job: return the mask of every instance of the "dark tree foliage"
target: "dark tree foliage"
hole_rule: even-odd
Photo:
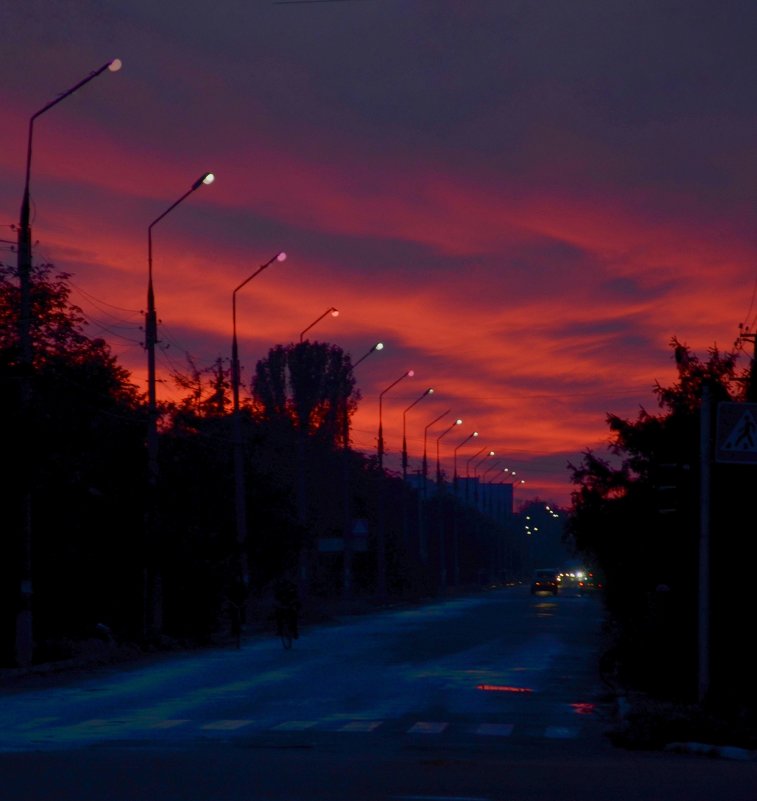
[[[654,415],[642,407],[634,421],[608,413],[611,453],[618,459],[613,463],[587,450],[580,465],[569,465],[574,489],[572,514],[567,528],[572,546],[603,572],[606,581],[605,600],[615,638],[609,645],[626,681],[662,695],[690,700],[697,695],[697,663],[701,463],[700,428],[703,387],[709,388],[713,411],[719,401],[743,401],[747,375],[737,370],[735,354],[711,348],[706,360],[701,360],[675,338],[671,343],[679,379],[669,388],[657,384],[654,390],[661,412]],[[722,694],[730,679],[726,678],[732,615],[723,601],[723,593],[733,600],[733,588],[729,586],[733,560],[755,555],[753,545],[742,540],[735,549],[731,534],[737,519],[747,511],[739,496],[754,479],[754,468],[711,465],[712,508],[710,561],[712,581],[712,639],[713,686]]]
[[[15,268],[0,266],[0,401],[7,426],[5,444],[13,475],[6,486],[5,518],[11,524],[3,527],[3,586],[10,589],[3,605],[2,638],[6,660],[18,601],[17,593],[20,564],[21,519],[18,498],[30,487],[32,503],[32,553],[35,635],[40,651],[57,638],[91,635],[97,622],[128,630],[135,625],[133,612],[138,591],[138,541],[142,508],[144,419],[137,390],[102,339],[92,339],[85,334],[86,323],[80,309],[71,304],[67,273],[56,273],[51,265],[41,265],[32,269],[31,281],[33,366],[26,374],[20,360],[18,325],[19,292]]]
[[[354,388],[355,384],[350,357],[338,346],[325,343],[306,341],[285,346],[281,345],[272,348],[266,358],[258,362],[252,386],[255,408],[263,419],[269,421],[285,421],[297,430],[334,447],[344,444],[345,421],[355,410],[360,395]]]

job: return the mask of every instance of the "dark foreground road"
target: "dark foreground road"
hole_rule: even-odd
[[[552,799],[586,801],[756,801],[757,763],[707,759],[699,756],[619,751],[604,736],[614,721],[594,669],[601,609],[594,598],[533,598],[518,587],[474,598],[451,600],[416,609],[388,612],[308,629],[290,652],[272,638],[249,639],[241,651],[221,650],[158,660],[156,664],[98,673],[56,685],[10,690],[0,695],[0,800],[5,801],[144,801],[368,801],[453,799],[457,801],[520,801]]]

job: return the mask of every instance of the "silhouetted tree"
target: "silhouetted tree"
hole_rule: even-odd
[[[127,630],[139,605],[131,603],[138,578],[136,539],[142,508],[144,418],[139,393],[102,339],[87,337],[83,312],[70,302],[69,276],[48,264],[32,268],[30,329],[33,345],[33,365],[26,375],[22,375],[18,331],[19,293],[15,268],[0,266],[0,406],[7,427],[4,441],[12,471],[6,485],[10,499],[31,486],[32,552],[35,633],[39,646],[54,637],[90,635],[99,621]],[[21,524],[15,504],[5,503],[2,557],[3,587],[17,588]],[[18,598],[7,597],[2,608],[13,615]],[[3,644],[10,638],[9,620],[3,619]],[[22,378],[31,391],[21,393]]]
[[[325,343],[307,341],[272,348],[266,358],[258,362],[252,385],[252,391],[256,409],[264,420],[288,421],[292,427],[324,443],[335,447],[342,444],[345,430],[344,415],[351,415],[355,410],[359,397],[352,374],[350,356],[337,346]]]
[[[654,386],[661,413],[654,415],[642,407],[634,421],[608,413],[607,420],[612,435],[610,447],[615,463],[586,450],[580,465],[568,465],[574,486],[573,507],[568,529],[572,544],[600,567],[606,578],[605,602],[619,637],[616,646],[626,680],[652,691],[691,698],[696,688],[697,601],[700,516],[700,417],[703,386],[708,385],[715,409],[716,402],[744,400],[746,373],[737,369],[735,353],[710,349],[707,360],[701,360],[676,338],[671,341],[678,378],[671,387]],[[732,604],[734,588],[729,587],[728,569],[733,559],[753,558],[754,546],[740,538],[738,548],[729,534],[747,508],[738,501],[740,487],[746,494],[748,481],[754,481],[754,468],[712,465],[712,585],[727,593]],[[721,600],[713,605],[713,628],[720,632],[713,641],[721,644],[711,652],[719,658],[724,652],[722,637],[732,629]],[[720,664],[719,681],[723,681],[724,666]]]

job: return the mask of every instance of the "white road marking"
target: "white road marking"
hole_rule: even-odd
[[[431,722],[421,721],[415,723],[408,731],[408,733],[429,734],[440,734],[448,727],[448,723],[444,722]]]
[[[577,728],[556,726],[548,726],[545,731],[545,737],[552,739],[569,739],[577,737],[578,732]]]
[[[491,736],[507,736],[511,735],[515,724],[501,724],[485,723],[477,726],[474,730],[476,734]]]
[[[354,720],[342,726],[338,731],[361,732],[372,732],[381,725],[382,725],[383,721],[363,720]]]
[[[219,720],[206,724],[201,727],[204,730],[236,730],[248,725],[254,721],[250,720],[228,719],[230,720]]]

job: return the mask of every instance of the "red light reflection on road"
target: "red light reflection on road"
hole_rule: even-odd
[[[476,689],[480,690],[490,692],[528,693],[533,692],[532,688],[501,685],[479,684]]]
[[[582,715],[586,715],[593,714],[595,710],[595,704],[586,702],[579,702],[577,703],[571,703],[570,705],[573,709],[576,714]]]

